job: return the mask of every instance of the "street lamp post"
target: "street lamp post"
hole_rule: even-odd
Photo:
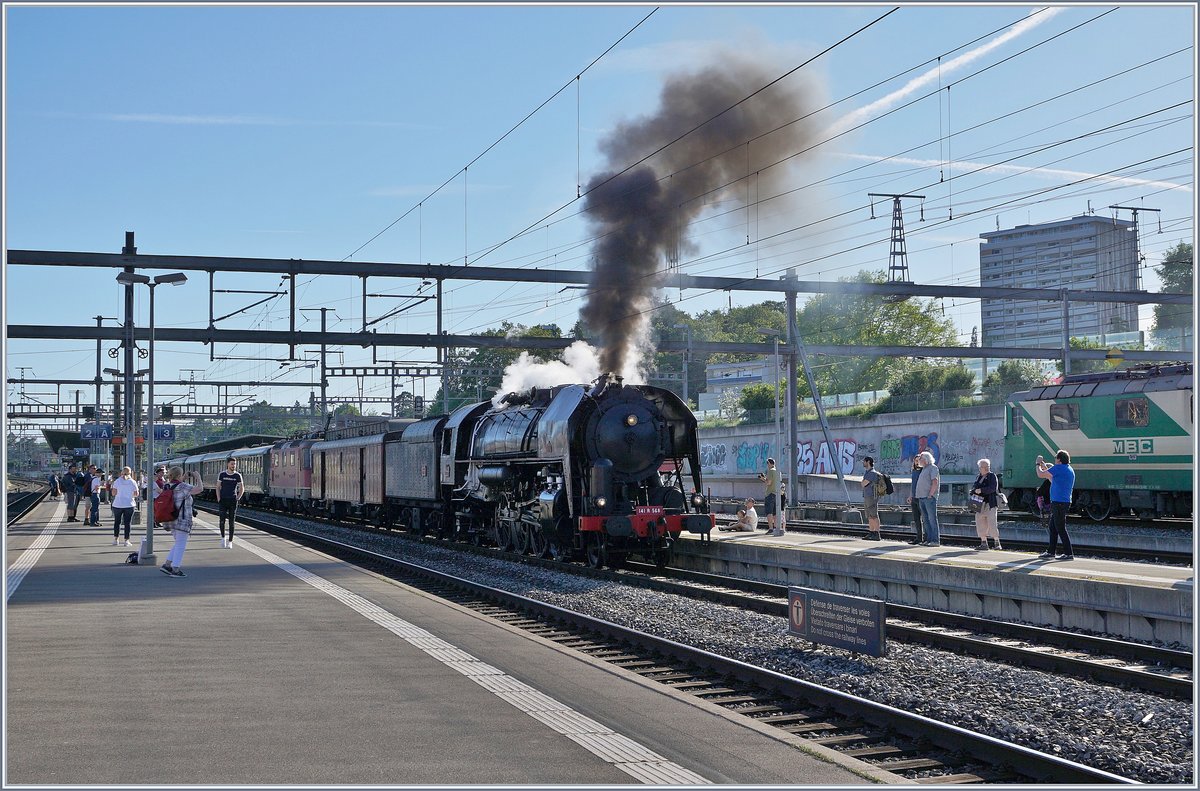
[[[155,276],[152,280],[149,276],[126,271],[117,275],[116,280],[123,285],[143,284],[148,286],[150,295],[149,301],[148,384],[148,402],[146,430],[146,449],[147,499],[152,501],[154,455],[153,451],[154,433],[154,302],[156,286],[165,283],[173,285],[181,285],[188,280],[185,273],[175,273]],[[138,561],[152,565],[157,563],[153,550],[153,534],[155,523],[152,502],[147,509],[146,532]]]
[[[780,338],[782,334],[780,331],[768,328],[761,328],[756,331],[761,335],[772,337],[774,342],[774,375],[772,381],[775,398],[775,453],[779,455],[782,469],[781,421],[780,409],[779,372],[781,367],[780,352]]]
[[[688,381],[689,363],[692,333],[690,325],[686,324],[674,324],[673,329],[684,329],[686,332],[686,342],[685,351],[683,357],[683,400],[690,405],[689,398],[689,385]]]

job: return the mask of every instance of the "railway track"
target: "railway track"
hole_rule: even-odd
[[[12,525],[21,519],[46,498],[49,494],[49,487],[46,483],[10,478],[6,493],[6,525]]]
[[[1127,779],[799,679],[577,613],[282,524],[275,519],[239,514],[239,521],[266,531],[282,535],[340,558],[381,571],[400,580],[570,647],[808,740],[838,750],[919,783],[1022,783],[1032,781],[1068,783],[1128,783]],[[595,570],[548,562],[553,568],[593,574]],[[744,598],[757,600],[756,608],[773,604],[761,595],[738,593]],[[495,552],[511,560],[517,556]]]

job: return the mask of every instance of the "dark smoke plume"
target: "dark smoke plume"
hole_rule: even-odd
[[[600,337],[600,372],[629,373],[649,351],[649,313],[669,252],[692,253],[684,237],[685,227],[719,196],[745,200],[748,179],[755,179],[755,194],[763,198],[781,192],[787,166],[761,168],[803,150],[812,126],[804,122],[791,124],[776,132],[766,134],[810,112],[813,92],[796,74],[758,94],[679,140],[633,169],[621,173],[629,165],[723,111],[787,71],[787,67],[750,60],[741,54],[719,53],[707,67],[667,77],[656,113],[620,124],[601,144],[607,170],[590,179],[584,210],[592,232],[598,236],[589,291],[581,315],[588,328]]]

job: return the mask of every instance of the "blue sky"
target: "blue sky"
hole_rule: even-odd
[[[663,6],[573,84],[468,169],[465,190],[460,170],[649,14],[655,6],[75,7],[5,6],[5,228],[7,248],[117,252],[130,229],[143,253],[417,262],[586,268],[590,246],[575,191],[604,165],[597,145],[623,121],[654,112],[666,74],[720,62],[719,47],[733,48],[781,75],[888,11],[889,6],[737,6]],[[917,202],[906,205],[909,267],[917,283],[978,284],[978,235],[996,227],[1057,220],[1115,204],[1161,208],[1163,234],[1152,212],[1144,214],[1143,248],[1150,268],[1167,248],[1194,235],[1194,6],[1063,7],[1012,30],[1039,6],[905,6],[796,73],[815,106],[846,99],[812,119],[815,131],[840,130],[853,118],[867,125],[816,147],[779,178],[797,193],[788,204],[745,207],[745,184],[720,192],[688,231],[698,251],[682,265],[690,273],[772,276],[792,265],[803,278],[829,279],[887,266],[890,205],[877,203],[872,221],[866,192],[925,193],[924,223]],[[44,325],[50,303],[60,324],[93,325],[92,315],[122,316],[122,298],[111,271],[6,268],[6,322]],[[447,286],[447,330],[467,334],[510,321],[573,325],[580,295],[544,285],[499,286],[457,282]],[[86,380],[95,374],[94,342],[8,341],[5,375]],[[196,380],[269,379],[282,375],[274,360],[210,360],[208,347],[158,343],[158,378],[197,368]],[[337,309],[331,329],[354,330],[362,323],[358,279],[325,277],[304,284],[300,305]],[[206,277],[157,292],[158,325],[203,328],[207,322]],[[287,328],[287,300],[281,298],[218,326]],[[380,332],[433,332],[432,302],[380,325]],[[978,302],[944,301],[965,342],[979,319]],[[728,295],[668,292],[689,313],[727,305]],[[217,278],[218,289],[273,289],[276,277],[231,274]],[[281,358],[287,348],[219,345],[217,356]],[[307,390],[259,388],[245,391],[278,404],[307,399]],[[417,282],[372,279],[371,292],[411,293]],[[330,363],[369,364],[370,351],[348,347]],[[258,297],[217,296],[217,315],[234,311]],[[359,248],[449,178],[450,184],[368,245]],[[395,350],[397,359],[432,360],[432,350]],[[479,253],[530,226],[538,229],[481,257]],[[332,381],[332,394],[357,391],[349,379]],[[936,95],[885,116],[886,111],[932,91]],[[386,395],[388,383],[367,382],[370,395]],[[146,320],[146,294],[140,293],[136,320]],[[1075,181],[1080,184],[1040,196],[1032,193]],[[374,316],[396,302],[380,299],[371,306]],[[1028,108],[1099,79],[1098,85]],[[316,314],[305,312],[301,328],[315,328]],[[198,400],[213,403],[216,394],[202,386]],[[1155,291],[1158,281],[1147,267],[1144,284]],[[160,402],[186,391],[163,387]],[[1088,177],[1115,171],[1120,182]],[[734,305],[765,298],[742,293]]]

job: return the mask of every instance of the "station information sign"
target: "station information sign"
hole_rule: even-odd
[[[154,424],[154,441],[165,440],[174,440],[176,436],[175,426],[167,424]],[[142,437],[145,438],[147,431],[147,427],[143,425],[142,430]]]
[[[86,424],[81,426],[80,433],[81,439],[86,440],[108,440],[112,439],[114,432],[114,428],[112,424]]]
[[[886,605],[883,601],[804,588],[789,588],[788,633],[811,641],[873,656],[886,656],[885,630],[886,626]]]

